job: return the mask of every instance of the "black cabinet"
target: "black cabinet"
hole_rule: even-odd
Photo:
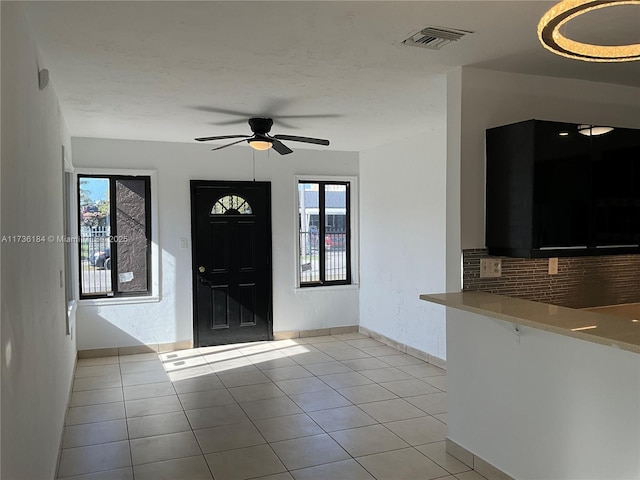
[[[588,136],[580,133],[578,124],[531,120],[486,130],[487,167],[486,172],[486,243],[490,254],[529,258],[626,253],[640,253],[640,130],[617,128],[603,134],[587,129]]]

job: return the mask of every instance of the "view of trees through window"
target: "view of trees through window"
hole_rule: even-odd
[[[300,282],[301,286],[311,286],[333,284],[347,284],[351,282],[350,263],[349,195],[349,182],[324,182],[302,181],[298,183],[299,206],[299,246]]]

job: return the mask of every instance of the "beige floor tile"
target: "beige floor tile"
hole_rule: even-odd
[[[405,372],[396,368],[392,367],[387,368],[366,370],[361,371],[360,373],[370,379],[377,383],[402,380],[414,378],[412,376]]]
[[[137,465],[199,455],[201,452],[193,432],[190,431],[135,439],[130,440],[133,465]]]
[[[126,401],[125,404],[125,409],[127,418],[137,417],[149,415],[154,415],[172,412],[182,411],[182,406],[176,394],[171,396],[166,396]]]
[[[151,372],[142,372],[127,374],[122,374],[122,382],[123,386],[142,385],[165,382],[169,381],[168,375],[163,371],[153,371]]]
[[[234,403],[220,406],[191,410],[185,412],[193,430],[244,422],[250,421],[239,405]]]
[[[277,442],[270,444],[280,459],[289,470],[294,470],[342,460],[348,459],[349,455],[327,434],[305,437]]]
[[[122,468],[80,475],[76,475],[69,477],[58,477],[58,480],[134,480],[132,467],[125,467]]]
[[[392,400],[388,400],[362,404],[358,406],[360,408],[379,422],[382,423],[419,417],[427,415],[423,411],[407,402],[405,399],[394,399]]]
[[[294,480],[292,476],[291,476],[289,472],[284,472],[278,474],[263,476],[265,477],[256,477],[255,480]]]
[[[317,364],[313,364],[305,366],[305,369],[309,371],[315,375],[325,375],[332,374],[349,372],[354,371],[349,367],[341,362],[335,361]]]
[[[391,355],[397,355],[400,350],[384,345],[386,346],[382,346],[366,347],[360,349],[373,356],[378,357],[386,356]]]
[[[77,366],[75,373],[75,378],[101,377],[105,376],[120,375],[120,364],[106,364],[108,365],[90,366]]]
[[[184,412],[182,410],[175,412],[131,418],[127,418],[127,425],[130,439],[162,435],[172,433],[191,431],[191,427]]]
[[[316,411],[307,413],[311,418],[326,431],[329,432],[370,425],[377,423],[377,421],[355,406],[342,407]]]
[[[357,372],[347,372],[338,374],[324,375],[319,377],[322,381],[334,388],[340,388],[374,383],[373,381],[364,376]]]
[[[60,465],[58,475],[63,477],[116,469],[132,465],[129,448],[129,442],[125,441],[116,442],[75,448],[63,449],[60,458]]]
[[[333,390],[322,390],[313,392],[300,394],[290,395],[290,398],[306,412],[351,405],[351,403],[344,397]]]
[[[437,388],[424,382],[424,381],[417,379],[412,379],[410,380],[401,380],[397,381],[380,383],[381,386],[401,397],[406,397],[436,393],[440,392]]]
[[[144,385],[126,386],[123,388],[125,401],[127,401],[173,395],[176,394],[173,384],[170,382],[165,382],[163,383],[157,383]]]
[[[431,393],[433,394],[421,395],[407,398],[407,401],[429,414],[434,415],[448,412],[447,411],[447,397],[446,393]]]
[[[80,406],[93,405],[123,401],[123,392],[121,387],[95,390],[78,391],[72,393],[70,401],[70,406]]]
[[[382,425],[377,424],[368,426],[332,432],[331,435],[351,456],[356,457],[405,448],[409,447],[409,445]]]
[[[77,367],[86,366],[94,366],[115,364],[119,364],[119,356],[111,356],[109,357],[82,358],[77,359]]]
[[[202,356],[208,363],[214,363],[222,361],[230,360],[245,357],[238,349],[234,348],[230,348],[230,349],[214,351],[203,351]]]
[[[135,480],[176,480],[180,479],[189,480],[213,480],[213,479],[203,455],[194,456],[139,465],[134,466]]]
[[[447,426],[433,417],[428,416],[386,423],[384,425],[404,440],[413,446],[442,441],[446,440],[447,432]]]
[[[372,357],[369,358],[363,358],[359,359],[347,360],[342,361],[342,363],[351,369],[357,371],[386,368],[390,366],[379,359]]]
[[[422,364],[402,366],[397,368],[417,378],[421,378],[439,376],[446,375],[446,370],[440,368],[430,364],[426,363]]]
[[[272,350],[270,351],[256,352],[244,355],[254,365],[258,365],[267,361],[283,359],[288,358],[282,351],[278,350]],[[294,366],[296,365],[294,361]]]
[[[350,347],[346,348],[329,352],[326,353],[334,359],[340,361],[357,359],[368,358],[372,358],[369,354],[357,348]]]
[[[349,349],[354,348],[347,343],[342,341],[337,340],[335,341],[318,343],[314,345],[318,350],[327,353],[333,352],[344,349]]]
[[[74,392],[79,391],[113,388],[122,386],[120,374],[112,375],[93,377],[78,378],[74,380],[73,389]]]
[[[347,340],[346,343],[356,348],[372,347],[379,346],[384,346],[384,344],[378,341],[371,338],[363,338],[365,339]]]
[[[226,389],[221,389],[217,390],[182,394],[178,395],[184,409],[185,410],[191,410],[217,406],[236,403],[234,399]]]
[[[163,371],[164,369],[162,362],[158,360],[148,360],[150,361],[135,362],[125,363],[120,365],[121,373],[126,374],[143,372],[152,371]]]
[[[471,470],[471,468],[466,465],[447,453],[446,450],[446,441],[431,443],[416,447],[416,449],[422,453],[452,474],[456,474]]]
[[[485,477],[474,471],[470,471],[461,473],[455,475],[455,478],[459,480],[487,480],[486,477]]]
[[[256,420],[302,413],[302,410],[289,398],[285,396],[281,397],[271,398],[242,403],[240,405],[250,419],[256,421]]]
[[[207,376],[214,374],[214,372],[211,366],[207,364],[197,366],[169,371],[167,374],[169,379],[173,382],[181,380],[197,378]]]
[[[446,392],[447,388],[447,379],[446,374],[445,376],[429,377],[423,379],[423,382],[424,381],[442,391]]]
[[[331,342],[335,342],[341,340],[341,339],[334,336],[328,335],[321,335],[323,336],[303,337],[299,339],[295,339],[303,342],[307,344],[313,345],[321,343]]]
[[[333,337],[337,339],[345,341],[350,340],[364,339],[371,338],[366,335],[362,333],[356,332],[352,332],[354,333],[340,334],[334,335]]]
[[[329,390],[332,388],[319,379],[314,377],[304,378],[280,381],[276,382],[276,385],[285,393],[289,395],[294,395],[296,394],[313,392],[323,390]]]
[[[259,384],[264,383],[271,383],[270,379],[260,371],[256,370],[257,371],[234,373],[219,373],[219,377],[227,388]]]
[[[235,450],[206,454],[206,460],[216,480],[243,480],[256,477],[260,475],[281,473],[286,472],[286,468],[268,445],[259,445]]]
[[[234,424],[196,430],[194,431],[202,450],[205,454],[258,445],[266,443],[262,436],[252,423],[248,422]]]
[[[213,372],[220,374],[234,374],[252,372],[258,371],[257,367],[253,364],[249,358],[242,356],[244,357],[209,362],[209,365]]]
[[[432,416],[437,419],[442,422],[442,423],[447,424],[447,413],[442,413],[444,414],[437,414]]]
[[[159,360],[158,354],[153,352],[146,353],[127,355],[122,355],[118,358],[121,364],[135,362],[155,360]]]
[[[77,425],[72,425],[65,427],[62,448],[69,448],[99,444],[128,440],[127,428],[125,420],[114,420],[105,422],[89,423]]]
[[[320,434],[324,433],[322,429],[306,414],[296,414],[286,416],[257,420],[254,423],[258,429],[268,442],[273,442]]]
[[[172,384],[178,393],[182,393],[205,392],[209,390],[217,390],[225,387],[222,382],[215,373],[211,373],[211,374],[193,378],[188,378],[181,380],[177,380]]]
[[[249,385],[229,388],[229,391],[237,402],[246,402],[284,396],[284,394],[274,383],[261,383],[254,385]]]
[[[357,458],[357,461],[378,480],[427,480],[447,476],[447,472],[435,463],[413,448],[406,448],[408,449],[396,450]]]
[[[313,351],[304,353],[290,355],[289,357],[298,364],[303,366],[327,362],[335,360],[331,356],[319,351]]]
[[[165,360],[162,362],[164,368],[167,372],[182,371],[193,369],[200,367],[209,367],[209,363],[207,361],[203,356],[199,355],[186,358],[179,358],[172,360]]]
[[[370,385],[364,385],[342,388],[337,389],[338,392],[353,403],[356,404],[360,404],[378,401],[394,399],[398,398],[397,396],[379,385],[372,384]]]
[[[352,459],[348,459],[337,462],[325,464],[293,471],[292,474],[296,480],[317,480],[321,479],[342,480],[376,480],[358,463]]]
[[[291,358],[284,356],[281,358],[266,358],[259,356],[250,358],[252,364],[262,371],[270,369],[287,367],[298,366]]]
[[[314,375],[301,366],[297,365],[296,366],[282,367],[277,368],[273,369],[262,370],[265,375],[270,379],[275,382],[308,377],[312,377]]]
[[[397,355],[393,355],[385,356],[381,357],[381,360],[391,366],[397,367],[409,365],[418,365],[427,363],[422,360],[407,354],[401,354]]]
[[[125,415],[124,402],[115,402],[113,403],[85,406],[73,407],[69,408],[66,421],[66,426],[90,423],[101,422],[113,420],[124,419]]]

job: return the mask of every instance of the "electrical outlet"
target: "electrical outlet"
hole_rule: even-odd
[[[480,278],[494,278],[501,277],[501,258],[482,258],[480,261]]]
[[[554,275],[558,274],[558,259],[559,258],[555,257],[553,258],[549,258],[548,270],[548,274],[550,275]]]

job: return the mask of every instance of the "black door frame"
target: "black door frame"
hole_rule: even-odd
[[[190,187],[191,211],[191,239],[192,273],[192,309],[193,345],[195,349],[199,346],[199,342],[197,308],[197,293],[196,289],[198,278],[196,252],[196,211],[195,194],[197,187],[217,187],[234,186],[241,187],[253,185],[261,185],[265,187],[267,195],[266,202],[266,216],[267,244],[266,246],[269,283],[268,296],[269,294],[267,313],[268,339],[273,341],[273,275],[272,252],[272,223],[271,200],[271,181],[240,181],[208,180],[190,180]]]

